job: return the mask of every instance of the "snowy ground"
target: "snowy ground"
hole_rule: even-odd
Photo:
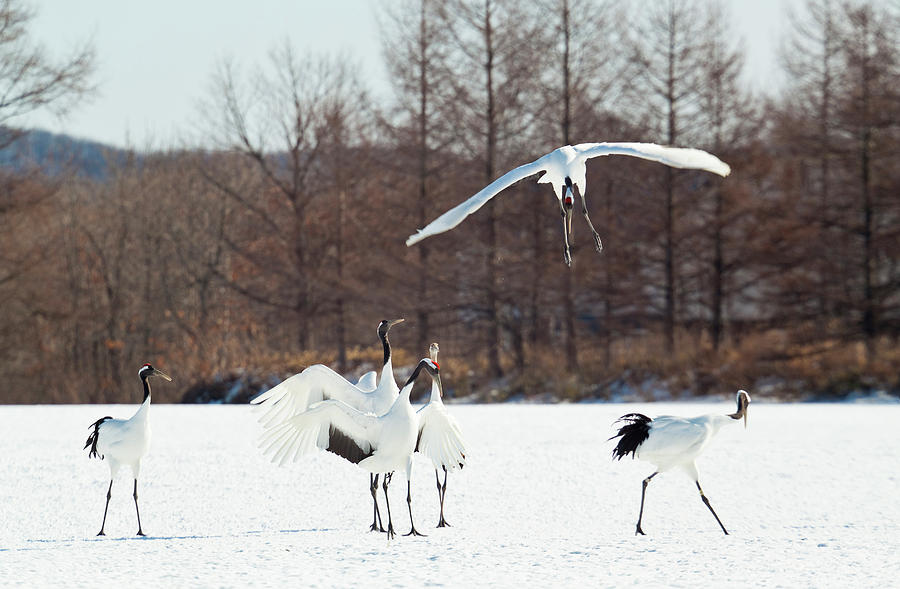
[[[611,421],[626,412],[693,414],[733,411],[732,402],[723,403],[451,406],[469,440],[470,465],[448,482],[446,514],[452,528],[435,529],[438,502],[431,468],[417,460],[413,487],[414,515],[426,538],[400,537],[389,543],[383,534],[367,532],[371,517],[367,474],[324,452],[281,470],[264,461],[255,448],[256,424],[249,408],[230,406],[153,406],[153,448],[144,462],[140,495],[145,538],[138,538],[128,473],[114,485],[105,538],[97,538],[108,481],[107,463],[89,459],[82,449],[91,422],[104,415],[129,416],[134,406],[72,406],[0,407],[0,586],[267,586],[495,586],[864,587],[897,586],[900,571],[900,405],[753,405],[748,431],[737,425],[723,431],[699,462],[702,486],[731,534],[724,537],[688,479],[676,472],[659,475],[649,487],[643,525],[647,537],[633,536],[642,479],[653,467],[632,459],[610,462]],[[408,531],[404,480],[397,475],[390,495],[398,531]]]

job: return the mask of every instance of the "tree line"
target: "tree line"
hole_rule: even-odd
[[[406,0],[379,5],[378,17],[392,96],[376,100],[360,69],[346,56],[298,53],[286,39],[261,63],[221,62],[211,75],[211,90],[197,117],[199,136],[185,139],[186,147],[112,154],[102,178],[5,163],[0,172],[0,402],[111,402],[132,400],[137,366],[151,361],[176,377],[181,389],[230,374],[287,375],[319,361],[346,373],[376,367],[381,360],[375,329],[382,318],[406,317],[391,333],[399,364],[424,356],[431,341],[440,341],[447,389],[486,400],[551,392],[557,398],[607,397],[626,387],[669,390],[674,396],[755,389],[786,396],[812,391],[827,396],[863,388],[899,389],[897,339],[900,332],[900,74],[897,4],[857,0],[810,0],[792,17],[770,93],[753,93],[746,81],[745,52],[721,3],[699,0],[627,4],[596,0]],[[528,180],[517,184],[452,231],[406,248],[406,237],[508,170],[565,144],[598,141],[643,141],[706,149],[732,165],[727,179],[629,158],[599,158],[589,163],[586,201],[605,247],[596,254],[587,227],[575,221],[572,269],[563,264],[558,206],[550,188]],[[22,96],[45,96],[33,104],[0,103],[3,141],[13,145],[22,135],[13,123],[22,112],[45,107],[70,108],[90,92],[94,57],[87,46],[58,62],[40,54],[41,75]],[[16,0],[0,2],[21,35],[0,35],[0,64],[31,55],[22,40],[31,16]],[[0,89],[10,96],[29,79],[16,70],[0,68]],[[160,391],[164,401],[179,401],[180,392]]]

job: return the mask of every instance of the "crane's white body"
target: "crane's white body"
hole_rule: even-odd
[[[97,450],[108,462],[111,480],[115,478],[122,465],[130,467],[133,473],[133,478],[139,478],[142,458],[146,455],[150,447],[151,435],[151,429],[149,421],[150,398],[149,395],[130,419],[107,419],[98,426]]]
[[[705,450],[709,443],[723,426],[740,422],[725,415],[711,414],[694,417],[658,416],[650,422],[649,436],[636,450],[635,457],[655,465],[657,472],[664,472],[678,467],[695,481],[699,478],[695,462],[696,458]]]
[[[442,401],[441,394],[437,382],[433,382],[429,401],[417,411],[418,433],[417,451],[430,460],[436,470],[445,469],[450,473],[462,469],[466,461],[466,449],[458,423],[448,412]]]
[[[406,244],[410,246],[430,236],[445,232],[459,225],[465,218],[478,210],[496,195],[513,184],[534,174],[543,173],[537,183],[551,183],[556,196],[561,203],[566,193],[565,178],[570,178],[573,184],[578,187],[582,196],[586,194],[586,162],[589,158],[611,155],[625,155],[658,162],[672,167],[705,170],[726,177],[730,172],[730,167],[713,155],[699,149],[668,147],[650,143],[586,143],[573,146],[569,145],[558,148],[534,161],[511,170],[465,201],[446,212],[407,239]]]

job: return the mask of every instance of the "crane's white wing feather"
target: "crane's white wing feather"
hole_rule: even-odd
[[[704,416],[689,418],[670,416],[658,416],[651,421],[649,437],[640,446],[637,453],[637,457],[657,464],[672,464],[693,460],[700,452],[713,433],[708,418]]]
[[[455,419],[448,413],[443,405],[429,403],[418,410],[417,415],[419,423],[416,451],[429,458],[436,469],[444,466],[448,471],[454,471],[464,467],[466,460],[466,450],[460,429]]]
[[[374,371],[368,371],[360,377],[355,386],[362,391],[369,392],[374,391],[377,387],[377,373]]]
[[[587,143],[573,146],[585,159],[601,156],[612,155],[626,155],[658,162],[672,167],[705,170],[724,177],[730,173],[730,167],[715,156],[702,150],[691,148],[668,147],[650,143]]]
[[[129,442],[129,438],[133,436],[133,425],[128,420],[122,419],[108,419],[99,425],[98,431],[97,448],[101,455],[114,454],[119,447],[126,446]]]
[[[544,156],[533,162],[518,167],[508,172],[494,181],[476,194],[443,214],[407,239],[406,245],[410,246],[423,239],[452,229],[461,223],[465,218],[478,210],[493,197],[506,188],[527,177],[540,172],[544,169]]]
[[[308,367],[301,372],[290,377],[281,383],[252,400],[251,403],[259,406],[264,413],[259,420],[266,428],[282,423],[291,417],[305,410],[314,403],[328,399],[337,399],[353,407],[359,407],[366,401],[368,391],[362,390],[348,381],[342,376],[326,366],[319,364]]]
[[[261,436],[259,445],[265,455],[271,456],[272,462],[283,465],[317,449],[329,450],[356,464],[373,452],[373,445],[380,434],[381,422],[375,415],[363,413],[339,400],[326,400],[311,405],[308,409],[265,431]]]

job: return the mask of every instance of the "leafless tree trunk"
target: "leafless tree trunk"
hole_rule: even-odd
[[[513,2],[498,0],[456,0],[445,6],[445,23],[453,36],[454,44],[460,58],[454,90],[461,116],[466,118],[473,134],[461,137],[461,141],[480,153],[478,159],[482,165],[482,184],[486,185],[496,179],[502,141],[527,128],[528,120],[522,103],[528,95],[527,86],[533,83],[529,60],[534,55],[524,50],[533,43],[523,41],[534,31],[521,7]],[[494,198],[479,211],[484,228],[484,286],[488,372],[491,377],[503,376],[500,353],[502,348],[501,315],[517,315],[516,309],[502,314],[499,280],[498,258],[500,254],[497,223],[498,202]],[[476,83],[470,72],[476,63],[481,75]]]
[[[349,64],[341,60],[298,58],[288,44],[271,54],[271,68],[260,72],[254,80],[242,80],[233,64],[224,64],[216,79],[217,90],[213,105],[207,110],[220,118],[209,121],[210,134],[224,147],[241,155],[255,167],[262,181],[263,199],[239,186],[229,185],[209,173],[204,174],[210,183],[258,222],[257,231],[264,231],[270,243],[249,250],[232,239],[228,241],[234,252],[257,268],[266,279],[277,283],[274,288],[259,289],[231,280],[226,281],[237,292],[258,303],[293,312],[296,324],[296,345],[303,350],[312,345],[312,319],[329,301],[317,292],[318,270],[325,262],[329,242],[311,240],[310,205],[334,184],[331,177],[321,178],[316,176],[335,172],[322,159],[323,147],[328,140],[336,114],[329,110],[337,103],[343,108],[366,102],[365,92],[361,92]]]
[[[696,118],[697,85],[696,76],[702,64],[702,21],[697,5],[681,0],[668,0],[648,6],[646,18],[639,22],[634,42],[636,59],[643,82],[638,88],[646,103],[651,104],[652,115],[663,120],[660,130],[666,144],[675,146],[686,137],[682,130],[689,127],[691,119]],[[665,167],[662,185],[663,199],[662,245],[663,249],[663,297],[664,301],[663,322],[664,339],[667,352],[673,352],[675,339],[679,236],[676,225],[680,213],[676,196],[679,172],[669,167]]]

